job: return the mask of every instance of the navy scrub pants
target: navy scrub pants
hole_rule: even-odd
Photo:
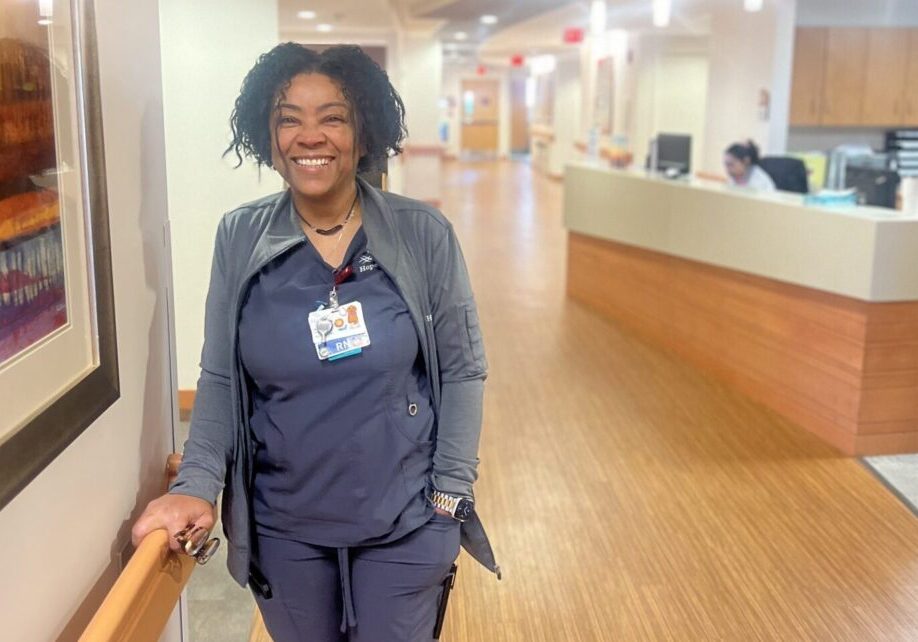
[[[258,567],[273,592],[270,600],[254,594],[268,631],[275,642],[424,642],[432,640],[441,585],[459,553],[460,541],[460,522],[435,513],[430,521],[401,539],[385,545],[336,549],[258,535]]]

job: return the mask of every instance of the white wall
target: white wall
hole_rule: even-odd
[[[120,571],[120,554],[130,542],[130,525],[146,502],[161,491],[165,458],[172,449],[172,411],[167,313],[169,266],[163,231],[167,218],[165,157],[163,134],[158,13],[156,0],[95,0],[110,220],[121,398],[111,407],[0,512],[0,619],[3,639],[24,642],[76,639]],[[171,623],[166,639],[178,639],[177,623]]]
[[[580,134],[582,127],[581,62],[579,56],[558,56],[555,74],[555,84],[553,124],[554,141],[552,141],[548,168],[549,174],[558,177],[563,175],[565,164],[579,156],[574,146]]]
[[[398,48],[392,65],[396,71],[392,76],[391,81],[405,104],[406,120],[409,136],[405,144],[406,154],[400,162],[400,192],[409,197],[437,203],[440,198],[440,156],[432,150],[440,147],[438,128],[440,117],[438,103],[442,81],[442,52],[439,40],[427,33],[401,32],[398,38]]]
[[[730,143],[751,138],[757,142],[764,153],[783,153],[786,138],[791,68],[790,61],[793,44],[794,0],[775,0],[766,3],[762,12],[746,13],[739,2],[721,7],[711,15],[710,55],[707,119],[702,170],[715,173],[722,172],[722,152]],[[763,119],[758,104],[760,90],[767,90],[771,96],[771,112],[768,119]]]
[[[701,168],[706,142],[709,75],[709,41],[702,37],[676,36],[661,36],[648,34],[634,38],[632,46],[634,59],[633,68],[616,83],[617,94],[620,85],[625,95],[616,101],[624,112],[621,117],[623,124],[630,121],[627,131],[633,152],[635,164],[642,166],[648,153],[648,142],[659,133],[686,133],[692,135],[692,167],[694,172]],[[629,102],[628,92],[633,92],[633,102]]]
[[[272,169],[263,169],[260,174],[250,162],[234,170],[235,156],[220,159],[230,138],[229,117],[243,79],[258,57],[279,42],[276,0],[160,0],[164,112],[168,179],[168,199],[173,232],[173,250],[176,278],[175,302],[178,386],[182,390],[196,387],[203,334],[204,306],[216,227],[223,213],[241,204],[282,189],[282,182]]]

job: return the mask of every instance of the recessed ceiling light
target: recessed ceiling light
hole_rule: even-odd
[[[466,32],[460,32],[462,31],[454,33],[454,38],[457,40],[462,41],[467,40],[468,36]]]
[[[497,24],[498,20],[497,16],[489,14],[481,16],[480,20],[482,24],[490,25]]]
[[[672,10],[672,0],[653,0],[653,24],[657,27],[667,27],[670,22]]]
[[[325,23],[320,24],[316,25],[316,30],[320,32],[329,32],[333,30],[333,26],[329,24]]]
[[[305,10],[297,12],[297,17],[304,20],[311,20],[315,19],[317,15],[315,11],[308,10]]]
[[[744,7],[746,11],[751,12],[757,12],[762,10],[763,6],[763,0],[744,0]]]
[[[47,26],[52,24],[52,20],[44,18],[38,20],[37,23],[42,26]]]

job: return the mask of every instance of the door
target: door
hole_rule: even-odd
[[[908,64],[909,29],[873,28],[868,30],[867,73],[863,98],[861,123],[865,125],[882,126],[892,126],[905,122],[906,103],[904,94]]]
[[[822,107],[822,95],[824,83],[827,30],[822,28],[798,28],[795,37],[790,113],[790,124],[796,126],[819,125],[821,121]]]
[[[826,62],[821,125],[857,125],[861,123],[862,115],[862,95],[866,82],[868,30],[861,28],[829,28],[826,47]]]
[[[499,95],[499,83],[497,79],[470,79],[462,81],[462,95],[461,102],[462,118],[461,149],[465,152],[491,153],[496,154],[498,149]]]
[[[526,77],[522,75],[512,77],[510,81],[511,121],[511,130],[510,151],[514,153],[527,153],[529,149],[529,134],[528,111],[526,103]]]

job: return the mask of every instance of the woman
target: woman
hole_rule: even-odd
[[[776,187],[771,177],[762,168],[759,164],[759,149],[751,139],[744,143],[736,143],[727,148],[724,157],[724,163],[730,184],[754,189],[760,191],[775,191]]]
[[[223,489],[223,525],[229,544],[229,570],[240,584],[250,583],[273,640],[430,640],[441,586],[462,544],[491,571],[499,572],[472,503],[486,366],[474,301],[459,245],[448,221],[429,205],[372,189],[357,173],[374,169],[389,153],[398,153],[405,134],[403,104],[384,72],[356,46],[335,46],[319,54],[290,42],[263,55],[245,79],[230,122],[234,136],[228,151],[275,169],[289,185],[287,191],[242,206],[224,216],[219,226],[207,302],[201,375],[182,466],[168,494],[151,502],[133,529],[135,543],[151,530],[162,527],[174,534],[190,525],[211,528],[217,494]]]

